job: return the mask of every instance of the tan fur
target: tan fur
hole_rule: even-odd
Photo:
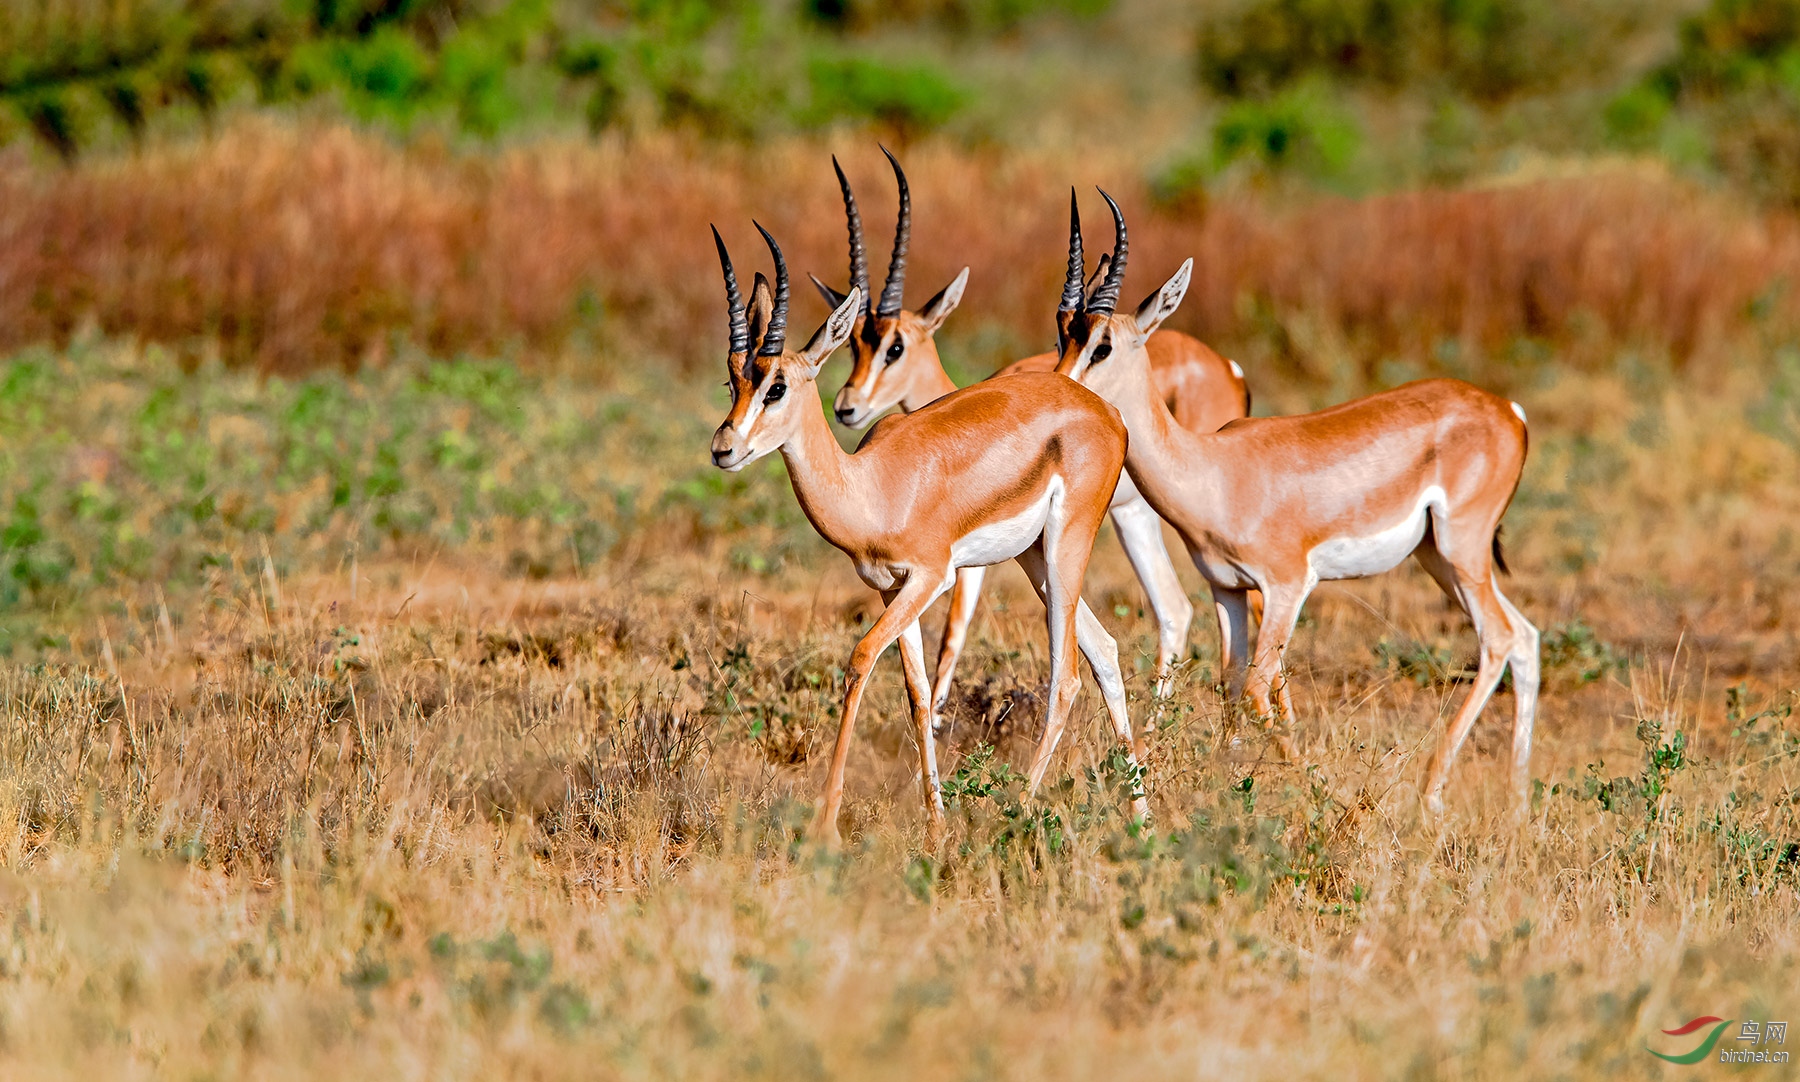
[[[1135,756],[1114,645],[1078,597],[1091,546],[1123,467],[1126,434],[1117,412],[1091,392],[1053,373],[982,384],[884,424],[853,455],[842,452],[818,406],[814,381],[824,360],[842,341],[861,295],[854,290],[805,350],[774,357],[734,355],[728,363],[734,405],[713,439],[714,463],[731,470],[779,449],[802,509],[821,536],[850,557],[863,581],[881,592],[888,606],[852,653],[840,726],[819,813],[818,830],[835,841],[845,766],[857,711],[871,668],[887,646],[899,640],[921,757],[921,775],[932,832],[943,827],[931,726],[933,712],[917,628],[918,617],[955,579],[958,545],[1046,506],[1050,511],[1039,532],[994,559],[1016,558],[1045,601],[1052,667],[1046,725],[1029,773],[1034,788],[1045,774],[1079,684],[1071,641],[1077,642],[1099,679],[1118,737]],[[750,306],[753,344],[768,326],[761,281]],[[786,392],[772,403],[767,396],[778,383]]]
[[[1092,387],[1119,408],[1131,433],[1126,469],[1149,504],[1181,534],[1197,567],[1213,587],[1230,681],[1266,719],[1293,719],[1281,661],[1302,603],[1321,577],[1355,577],[1332,561],[1386,560],[1382,544],[1407,546],[1452,598],[1470,615],[1481,641],[1480,669],[1470,695],[1444,734],[1429,766],[1423,794],[1428,808],[1439,811],[1448,767],[1506,666],[1512,665],[1517,703],[1514,731],[1514,777],[1521,790],[1526,785],[1538,678],[1537,631],[1498,590],[1493,563],[1496,530],[1520,480],[1527,448],[1526,426],[1509,401],[1457,380],[1425,380],[1305,416],[1238,420],[1213,433],[1191,432],[1176,423],[1152,378],[1140,318],[1154,327],[1179,303],[1187,266],[1134,315],[1079,316],[1056,369]],[[1247,670],[1249,624],[1245,591],[1263,591],[1266,611]],[[1426,515],[1422,535],[1409,543],[1420,513]],[[1112,354],[1096,362],[1096,350],[1109,346]],[[1355,576],[1386,569],[1369,566]]]
[[[944,370],[927,321],[904,309],[896,318],[875,318],[875,334],[852,337],[853,369],[835,401],[835,412],[840,423],[856,426],[897,405],[909,413],[957,389]],[[1158,331],[1149,337],[1147,348],[1157,390],[1180,423],[1197,431],[1209,431],[1247,414],[1250,396],[1241,374],[1226,360],[1199,340],[1180,332]],[[1114,495],[1112,509],[1116,531],[1145,589],[1159,628],[1156,693],[1167,694],[1174,664],[1185,649],[1193,610],[1162,541],[1160,525],[1149,519],[1131,483],[1123,480]],[[977,607],[983,574],[978,568],[959,573],[951,598],[934,678],[933,708],[940,711],[948,700],[952,678]],[[1046,353],[1016,361],[990,378],[1055,371],[1058,354]],[[895,341],[904,349],[891,364],[886,359]]]

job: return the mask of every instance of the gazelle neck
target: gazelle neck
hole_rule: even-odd
[[[915,384],[902,399],[900,404],[903,411],[911,413],[959,389],[946,373],[941,360],[934,348],[928,363],[921,366],[924,370],[914,380]]]
[[[780,448],[795,495],[809,521],[829,543],[848,552],[867,536],[877,517],[871,513],[871,500],[860,480],[856,457],[843,451],[820,408],[804,409],[797,429]]]
[[[1194,433],[1178,424],[1162,397],[1154,391],[1147,358],[1126,378],[1124,392],[1113,402],[1130,432],[1126,468],[1133,481],[1155,507],[1190,504],[1208,500],[1221,490],[1212,480],[1219,467],[1206,452],[1207,435]]]

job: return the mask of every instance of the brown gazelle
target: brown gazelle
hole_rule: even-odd
[[[852,375],[837,394],[833,409],[839,423],[858,429],[896,405],[909,414],[958,389],[944,370],[933,335],[960,302],[968,278],[967,268],[916,313],[904,308],[903,294],[911,216],[910,189],[899,162],[883,148],[895,175],[899,193],[895,240],[879,305],[869,304],[869,275],[860,213],[853,191],[837,159],[833,159],[848,222],[851,288],[861,290],[864,302],[851,343]],[[1188,335],[1158,330],[1147,341],[1153,383],[1179,423],[1196,431],[1211,431],[1249,412],[1250,399],[1241,368]],[[1161,522],[1139,495],[1128,477],[1122,477],[1109,509],[1117,534],[1146,592],[1159,629],[1156,693],[1166,696],[1175,661],[1183,654],[1194,611],[1165,547]],[[979,597],[986,568],[961,568],[952,592],[933,682],[933,712],[943,710]],[[1021,359],[995,375],[1054,371],[1059,356],[1052,352]],[[847,297],[813,276],[812,281],[831,307],[837,307]]]
[[[1127,258],[1127,228],[1116,204],[1108,197],[1117,237],[1111,267],[1092,300],[1083,303],[1077,267],[1081,240],[1078,223],[1072,223],[1070,268],[1060,319],[1062,346],[1058,371],[1082,381],[1120,409],[1130,434],[1127,470],[1150,505],[1177,529],[1214,594],[1231,688],[1242,690],[1239,673],[1248,646],[1247,589],[1263,591],[1264,613],[1247,676],[1252,705],[1266,718],[1293,719],[1281,662],[1303,602],[1319,581],[1377,575],[1413,555],[1473,622],[1480,643],[1479,668],[1468,697],[1443,734],[1428,767],[1422,796],[1430,812],[1440,813],[1446,772],[1509,664],[1516,701],[1512,763],[1516,788],[1526,787],[1539,677],[1538,631],[1499,590],[1495,570],[1505,571],[1497,530],[1519,482],[1529,441],[1522,407],[1464,382],[1446,379],[1420,381],[1308,415],[1238,421],[1208,435],[1178,427],[1150,382],[1143,340],[1178,307],[1189,284],[1191,260],[1129,316],[1114,313]]]
[[[1090,662],[1119,740],[1137,763],[1115,644],[1079,597],[1093,542],[1124,461],[1126,435],[1117,412],[1092,392],[1053,373],[976,386],[879,427],[852,455],[841,450],[816,397],[815,380],[823,363],[854,329],[861,298],[856,287],[798,353],[785,347],[789,276],[779,247],[758,225],[775,261],[774,294],[759,272],[747,314],[726,247],[714,231],[725,279],[730,317],[729,383],[733,406],[712,440],[713,463],[732,472],[771,452],[780,451],[801,508],[820,535],[851,558],[860,579],[883,595],[887,607],[855,648],[850,661],[842,712],[817,826],[834,841],[852,732],[868,676],[879,655],[898,639],[920,754],[920,771],[931,831],[941,831],[942,815],[919,616],[953,582],[957,568],[1016,559],[1045,603],[1051,666],[1046,722],[1028,776],[1033,788],[1042,780],[1079,686],[1072,639]],[[1148,807],[1139,793],[1133,812],[1145,816]]]

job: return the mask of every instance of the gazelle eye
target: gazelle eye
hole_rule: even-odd
[[[897,340],[891,344],[886,354],[886,363],[891,364],[897,361],[903,354],[905,350],[904,342]]]
[[[784,382],[776,382],[770,387],[765,396],[765,402],[770,403],[778,401],[784,396],[787,388]]]
[[[1092,353],[1090,359],[1090,363],[1098,363],[1105,360],[1112,353],[1112,348],[1110,342],[1104,342],[1096,346]]]

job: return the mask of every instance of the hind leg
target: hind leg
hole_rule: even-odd
[[[1435,522],[1433,541],[1421,545],[1414,555],[1444,590],[1469,616],[1479,639],[1478,671],[1468,696],[1444,732],[1430,760],[1422,794],[1425,807],[1433,817],[1444,811],[1443,791],[1449,769],[1508,665],[1513,664],[1517,696],[1512,767],[1514,788],[1522,797],[1529,782],[1529,759],[1538,680],[1538,632],[1500,593],[1494,581],[1491,558],[1485,546],[1460,561],[1447,557],[1439,546],[1446,534]]]

